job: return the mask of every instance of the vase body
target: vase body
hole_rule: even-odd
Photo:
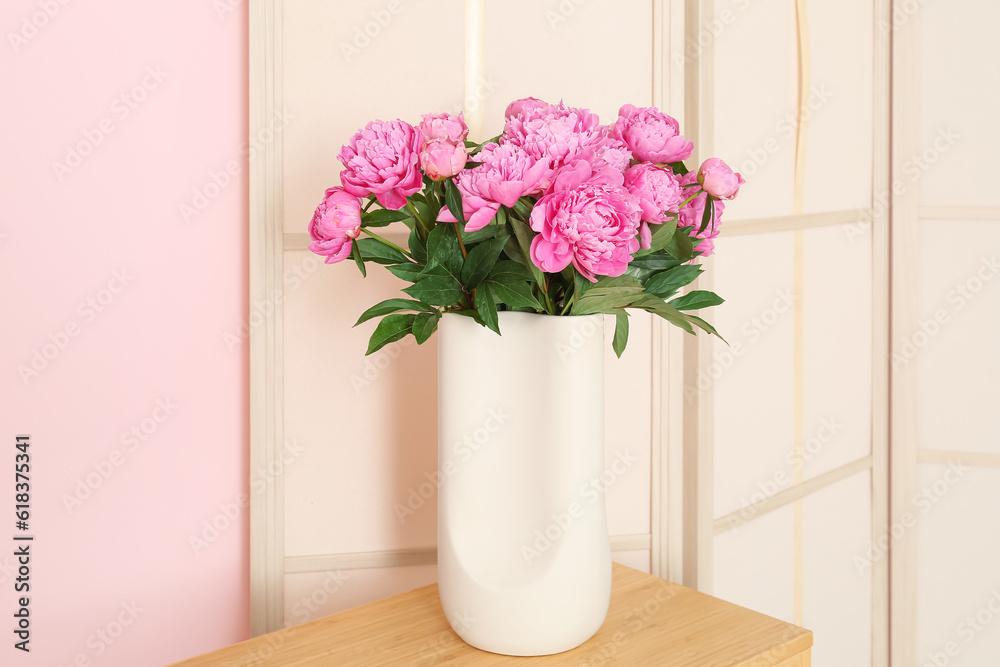
[[[463,316],[446,313],[439,326],[439,443],[438,572],[441,603],[452,628],[466,643],[489,652],[521,656],[560,653],[582,644],[599,629],[607,613],[611,588],[611,557],[602,477],[604,470],[604,336],[602,315],[563,317],[503,311],[498,315],[502,337]]]

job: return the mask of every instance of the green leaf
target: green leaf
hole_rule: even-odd
[[[411,328],[415,317],[413,314],[392,314],[385,317],[381,320],[371,336],[366,356],[372,354],[386,345],[401,339],[411,332]]]
[[[668,165],[672,171],[676,174],[681,176],[686,175],[689,171],[686,167],[682,160],[677,162],[669,163]]]
[[[529,308],[541,310],[542,306],[533,295],[530,284],[533,280],[530,270],[518,262],[510,260],[504,260],[496,263],[489,275],[483,283],[492,289],[497,299],[511,307],[518,308]]]
[[[518,215],[525,220],[529,220],[535,201],[526,196],[522,196],[515,205],[514,208]]]
[[[413,216],[409,211],[404,209],[399,210],[377,209],[367,213],[362,216],[362,220],[363,226],[374,227],[379,227],[386,226],[394,222],[402,221]]]
[[[483,242],[472,248],[465,259],[461,274],[461,281],[467,290],[476,288],[479,284],[492,270],[506,242],[506,237],[502,237]]]
[[[509,282],[502,282],[491,277],[483,282],[481,286],[490,288],[498,300],[513,308],[528,308],[538,311],[544,309],[533,294],[532,289],[528,283],[519,281]]]
[[[629,334],[629,326],[628,313],[623,310],[616,313],[616,325],[613,342],[613,350],[620,359],[627,345]]]
[[[506,283],[519,281],[526,282],[530,282],[534,279],[529,269],[519,262],[508,260],[504,260],[496,263],[490,272],[489,279],[500,282]]]
[[[477,311],[469,309],[462,309],[460,310],[448,311],[449,314],[453,314],[468,317],[474,320],[481,325],[485,326],[481,319],[479,314]]]
[[[415,199],[416,195],[411,197],[411,202],[417,211],[418,219],[419,224],[424,227],[425,231],[434,228],[436,215],[432,215],[430,209],[426,203]]]
[[[364,262],[362,258],[360,249],[357,243],[352,243],[351,255],[360,271],[363,277],[366,277],[366,268]]]
[[[373,318],[402,310],[414,311],[437,312],[435,309],[428,305],[417,301],[399,298],[393,298],[381,302],[365,311],[359,318],[354,327]]]
[[[693,231],[693,227],[678,228],[678,232],[671,237],[670,241],[664,248],[668,253],[681,262],[685,262],[691,260],[694,256],[692,240],[689,234]]]
[[[459,223],[465,223],[462,201],[462,197],[460,192],[455,184],[453,179],[448,179],[444,181],[445,183],[445,202],[447,207],[453,216],[457,219]]]
[[[540,287],[544,285],[544,278],[540,269],[531,261],[530,246],[534,236],[534,233],[526,223],[514,217],[508,217],[515,234],[522,261]]]
[[[441,315],[440,311],[434,310],[434,313],[420,313],[415,316],[412,326],[412,332],[418,344],[422,344],[427,341],[437,328]]]
[[[615,309],[624,308],[643,296],[643,286],[631,276],[621,276],[613,278],[601,278],[599,282],[588,289],[582,296],[577,299],[572,311],[574,315],[580,315],[592,313],[615,313]]]
[[[432,275],[423,278],[403,291],[414,298],[428,304],[440,306],[450,306],[457,303],[465,293],[457,280],[452,275]]]
[[[408,258],[399,251],[389,246],[374,238],[365,238],[354,241],[359,247],[362,258],[366,261],[373,261],[380,264],[396,264],[408,262]]]
[[[701,266],[695,265],[681,265],[672,269],[655,274],[648,279],[645,284],[645,291],[662,299],[669,298],[682,287],[694,281],[703,270]]]
[[[687,320],[708,333],[715,335],[728,345],[728,341],[721,336],[711,324],[699,317],[685,313],[684,316]]]
[[[476,309],[483,323],[489,328],[498,334],[500,333],[498,319],[497,306],[489,285],[484,284],[476,291]]]
[[[454,224],[447,223],[436,226],[429,235],[427,241],[427,269],[440,266],[457,279],[461,276],[463,262],[463,258],[456,234]]]
[[[660,316],[672,324],[681,328],[687,332],[693,334],[694,330],[685,315],[656,296],[646,295],[634,303],[633,307],[642,309]]]
[[[415,260],[421,264],[426,263],[427,257],[426,244],[422,237],[419,229],[416,225],[411,231],[408,242],[408,249]]]
[[[669,302],[668,303],[679,310],[695,310],[720,305],[725,300],[712,292],[703,290],[694,290]]]
[[[493,238],[497,237],[500,231],[500,227],[493,222],[475,232],[468,232],[461,230],[461,235],[463,242],[467,247],[474,244]]]
[[[392,265],[386,267],[393,275],[409,282],[417,282],[421,277],[421,273],[424,268],[422,265],[411,263]]]
[[[652,254],[634,258],[629,264],[625,274],[631,276],[641,283],[645,283],[649,277],[656,273],[673,268],[680,265],[680,261],[663,252]]]
[[[649,249],[643,252],[643,254],[651,254],[664,249],[670,244],[677,229],[677,219],[673,218],[653,227],[651,239],[651,245]]]
[[[706,193],[706,201],[702,219],[698,234],[700,234],[704,232],[712,221],[714,217],[715,206],[713,202],[717,200],[711,195]]]

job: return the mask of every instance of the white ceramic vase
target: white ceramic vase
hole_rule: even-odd
[[[503,311],[498,315],[502,337],[463,316],[446,313],[439,327],[439,444],[438,574],[441,603],[453,629],[468,644],[490,652],[520,656],[553,654],[571,649],[588,640],[602,625],[609,606],[611,586],[611,556],[602,478],[604,467],[604,332],[602,315],[563,317]]]

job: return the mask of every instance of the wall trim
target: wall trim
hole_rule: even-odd
[[[273,297],[282,290],[283,261],[282,234],[282,135],[278,132],[249,166],[250,205],[249,240],[249,305],[271,302],[275,308],[261,326],[251,328],[249,344],[250,470],[273,470],[283,444],[282,401],[282,300]],[[262,493],[250,493],[250,597],[251,635],[256,636],[282,627],[284,606],[284,572],[283,483],[280,476],[275,476]],[[281,61],[282,0],[251,0],[249,7],[249,126],[252,137],[282,109]]]
[[[1000,221],[1000,206],[967,206],[963,205],[953,206],[928,206],[924,205],[919,207],[919,219],[959,221]]]
[[[437,561],[437,549],[432,547],[423,548],[302,556],[288,556],[284,558],[284,574],[294,574],[346,570],[435,565]],[[646,534],[611,536],[611,551],[615,553],[651,549],[651,536]]]
[[[683,436],[683,575],[681,583],[711,595],[714,563],[714,536],[712,532],[714,467],[713,417],[713,389],[692,394],[691,400],[684,400]],[[685,134],[696,146],[694,165],[714,153],[714,43],[703,45],[696,41],[701,47],[697,58],[684,58],[684,118]],[[704,337],[688,336],[683,343],[683,386],[697,387],[697,371],[711,363],[714,342]],[[686,0],[684,8],[685,45],[688,39],[698,40],[702,27],[714,19],[714,0]],[[712,290],[711,260],[704,261],[706,271],[695,283],[695,289]]]
[[[770,496],[761,501],[735,511],[713,521],[713,535],[718,535],[746,524],[766,514],[795,502],[815,492],[832,485],[857,473],[872,468],[873,457],[869,455],[822,474]]]
[[[910,157],[920,152],[919,79],[921,16],[920,11],[908,14],[908,21],[893,27],[891,37],[891,144],[890,175],[893,182],[907,180],[902,168]],[[919,318],[918,292],[912,287],[918,283],[920,184],[916,183],[900,194],[892,197],[890,208],[890,230],[891,240],[890,345],[892,354],[899,354],[903,339],[894,332],[911,330]],[[917,364],[900,364],[890,370],[890,519],[895,522],[912,509],[912,499],[918,490],[917,444],[918,438]],[[917,664],[917,623],[918,525],[893,543],[889,551],[890,623],[890,664],[900,666]]]
[[[866,228],[872,224],[875,213],[871,208],[805,214],[745,219],[727,220],[720,234],[725,237],[816,228],[854,224],[860,225]]]
[[[872,328],[871,518],[872,540],[889,533],[890,523],[889,482],[890,454],[890,292],[891,286],[889,209],[885,206],[879,206],[871,211],[872,237]],[[890,157],[891,99],[891,35],[881,27],[892,23],[891,0],[874,0],[873,33],[874,42],[873,103],[873,202],[884,201],[891,189]],[[872,665],[889,665],[890,621],[889,559],[883,558],[872,564]]]
[[[1000,454],[987,452],[964,451],[919,448],[916,453],[919,463],[939,465],[946,465],[956,464],[964,466],[982,468],[993,468],[1000,469]]]

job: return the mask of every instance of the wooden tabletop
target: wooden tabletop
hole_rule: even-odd
[[[449,627],[439,601],[435,584],[255,638],[202,656],[176,663],[174,667],[331,667],[398,665],[425,667],[436,665],[598,666],[612,664],[642,667],[809,667],[812,632],[618,564],[614,564],[612,597],[608,616],[598,633],[581,647],[553,656],[519,658],[492,654],[468,646]]]

